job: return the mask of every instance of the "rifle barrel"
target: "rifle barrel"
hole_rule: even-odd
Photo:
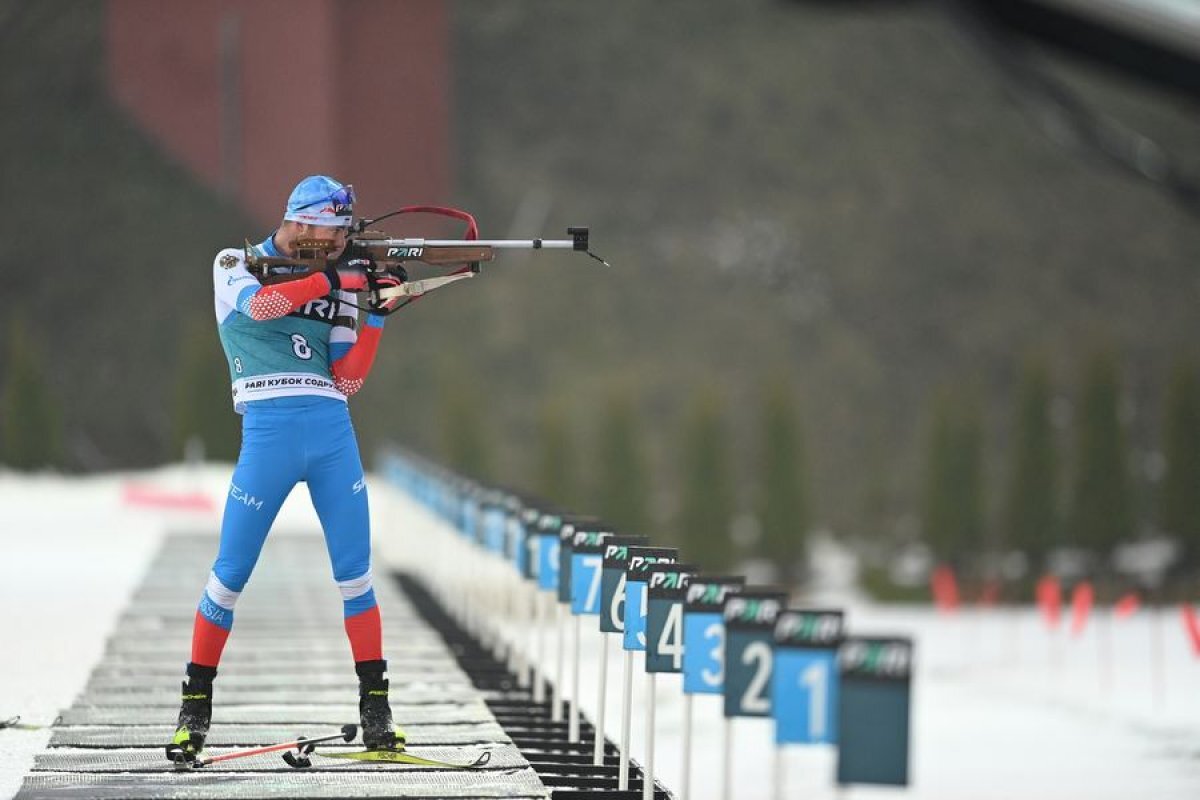
[[[482,246],[500,249],[574,249],[576,243],[572,240],[552,240],[544,239],[522,240],[431,240],[415,238],[405,239],[369,240],[361,240],[362,244],[382,245],[396,247],[417,247],[428,246],[435,247]]]

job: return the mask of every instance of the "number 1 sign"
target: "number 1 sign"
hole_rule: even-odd
[[[843,636],[843,612],[839,610],[784,610],[777,618],[774,633],[776,651],[772,688],[773,714],[776,720],[776,744],[802,743],[835,743],[837,739],[837,718],[839,685],[837,651]]]

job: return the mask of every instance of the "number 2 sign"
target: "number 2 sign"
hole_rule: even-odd
[[[771,682],[774,665],[774,646],[773,633],[777,616],[783,609],[787,600],[787,592],[780,589],[749,587],[726,599],[723,618],[727,634],[725,661],[726,684],[724,694],[724,713],[726,717],[762,717],[771,715]]]

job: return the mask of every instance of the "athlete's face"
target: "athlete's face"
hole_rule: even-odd
[[[305,239],[313,239],[331,242],[332,246],[329,256],[335,258],[341,255],[346,245],[348,233],[348,229],[344,227],[336,227],[312,225],[290,221],[284,221],[279,231],[276,243],[288,256],[296,256],[296,242]]]

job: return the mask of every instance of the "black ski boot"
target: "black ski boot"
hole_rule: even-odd
[[[389,681],[385,677],[387,665],[386,660],[356,662],[356,670],[359,680],[359,704],[363,743],[367,750],[403,750],[406,742],[406,735],[403,729],[393,723],[388,696]]]
[[[181,704],[176,731],[171,743],[166,746],[167,759],[177,763],[193,761],[202,750],[211,723],[213,682],[217,673],[216,668],[189,663],[187,667],[188,680],[182,683]]]

